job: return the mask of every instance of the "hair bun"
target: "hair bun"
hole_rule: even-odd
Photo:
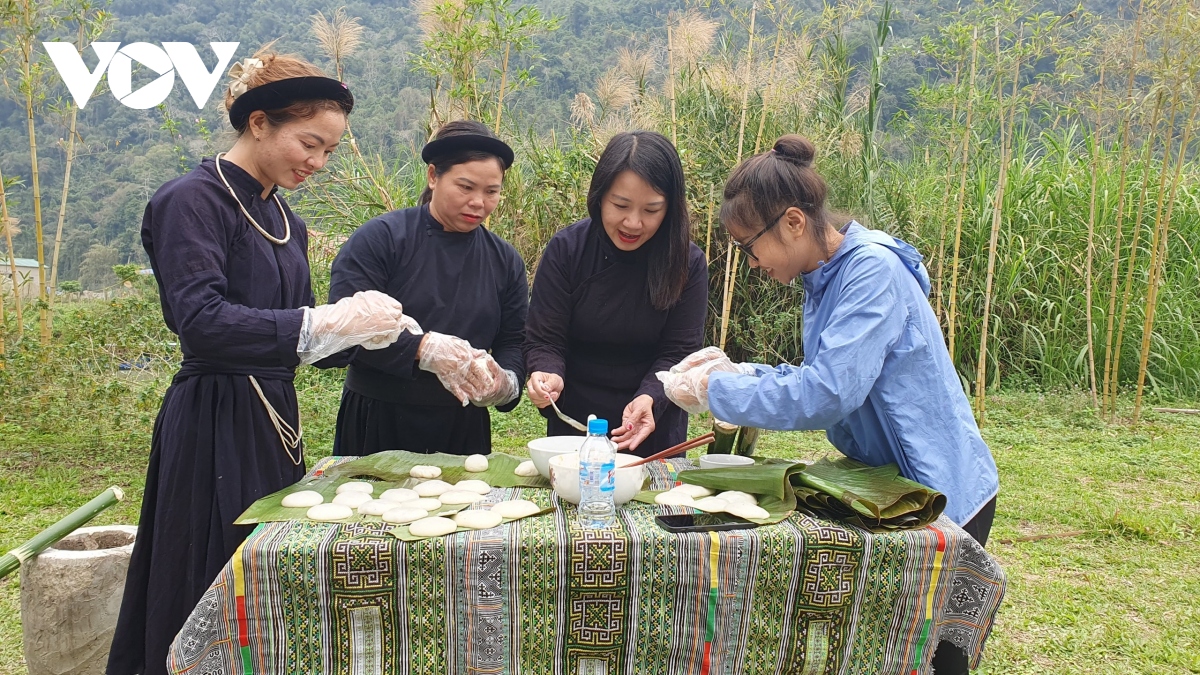
[[[773,151],[780,158],[804,168],[812,168],[816,149],[812,142],[806,138],[799,135],[790,134],[780,137],[774,144]]]

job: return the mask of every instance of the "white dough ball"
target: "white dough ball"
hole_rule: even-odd
[[[396,524],[407,524],[425,518],[430,514],[425,509],[406,506],[390,509],[381,514],[381,518],[385,522]]]
[[[659,494],[655,496],[655,503],[660,505],[675,506],[694,506],[694,499],[686,493],[674,490],[670,490]]]
[[[770,514],[767,510],[755,504],[734,501],[736,502],[730,502],[726,509],[726,513],[748,520],[760,520],[769,518]]]
[[[397,504],[393,502],[380,499],[374,499],[364,503],[357,508],[358,512],[363,515],[380,516],[387,511],[396,508]]]
[[[503,518],[501,514],[493,511],[475,510],[470,510],[461,512],[455,515],[453,519],[456,524],[463,527],[471,529],[486,529],[494,527],[502,523]]]
[[[334,498],[332,503],[347,506],[353,509],[363,505],[368,502],[372,501],[372,497],[368,494],[364,492],[351,491],[339,494]]]
[[[694,499],[697,499],[713,495],[714,491],[708,488],[702,486],[689,484],[682,484],[674,487],[671,491],[684,494]]]
[[[379,497],[379,499],[399,504],[419,498],[419,496],[415,490],[404,488],[395,488],[384,491]]]
[[[481,495],[485,495],[489,493],[492,488],[489,484],[481,480],[469,479],[467,480],[461,480],[454,485],[454,489],[475,492]]]
[[[426,465],[418,465],[411,468],[409,473],[411,477],[422,479],[432,479],[440,477],[443,473],[439,467]]]
[[[336,494],[343,494],[349,492],[361,492],[369,495],[373,493],[374,487],[372,483],[363,481],[350,481],[339,486],[336,490]]]
[[[413,522],[409,526],[409,531],[413,536],[422,537],[433,537],[449,534],[457,530],[457,524],[451,519],[440,517],[426,517]]]
[[[475,492],[464,490],[450,490],[439,495],[438,500],[445,505],[451,505],[468,504],[482,500],[484,496]]]
[[[491,507],[491,511],[499,514],[506,519],[518,519],[530,516],[542,510],[537,504],[528,500],[518,499],[499,502]]]
[[[717,497],[724,499],[730,503],[737,502],[753,505],[757,505],[757,499],[754,495],[740,491],[726,491],[718,494]]]
[[[402,506],[412,508],[417,508],[432,512],[442,507],[443,503],[436,498],[431,497],[427,498],[421,498],[402,503]]]
[[[415,491],[419,497],[435,497],[453,488],[449,483],[439,480],[430,480],[419,484],[415,487]]]
[[[468,472],[473,472],[475,473],[487,471],[489,466],[489,462],[486,456],[478,454],[474,454],[467,457],[464,462],[464,470]]]
[[[714,513],[726,511],[729,504],[727,501],[718,497],[706,497],[695,501],[691,506],[707,513]]]
[[[313,505],[307,512],[306,515],[309,519],[322,522],[340,520],[348,518],[353,515],[352,509],[348,506],[341,504],[333,503],[323,504]]]
[[[515,475],[523,477],[533,477],[538,475],[538,471],[535,464],[529,460],[521,462],[514,470]]]
[[[286,508],[308,508],[320,504],[324,502],[324,498],[319,492],[311,490],[305,490],[289,494],[283,497],[280,505]]]

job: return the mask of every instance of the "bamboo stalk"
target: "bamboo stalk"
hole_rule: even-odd
[[[15,222],[8,216],[8,211],[2,170],[0,170],[0,229],[4,231],[7,249],[10,275],[15,306],[15,317],[17,325],[18,341],[23,335],[23,305],[20,295],[12,236],[12,229]],[[0,304],[4,299],[0,297]]]
[[[946,183],[941,206],[938,212],[939,220],[939,244],[936,256],[936,275],[935,300],[934,307],[936,316],[940,325],[943,317],[944,304],[943,285],[944,259],[947,233],[946,222],[954,170],[954,155],[953,138],[947,144],[947,170]],[[961,60],[956,63],[953,88],[955,93],[952,104],[951,125],[957,120],[958,92],[962,64]]]
[[[735,277],[737,268],[740,263],[740,250],[734,247],[731,239],[727,246],[727,264],[723,297],[719,348],[724,349],[727,339],[732,297],[735,287]],[[739,127],[737,153],[734,165],[739,164],[742,156],[750,86],[752,81],[754,35],[757,3],[753,3],[752,7],[746,61],[746,79],[741,104],[741,111]]]
[[[34,219],[36,252],[38,265],[40,341],[44,344],[48,344],[51,336],[49,322],[45,268],[43,221],[41,202],[41,190],[35,126],[33,92],[34,86],[32,69],[33,49],[31,38],[22,36],[20,46],[22,61],[22,72],[24,81],[25,107],[31,165],[31,178]],[[22,3],[24,11],[31,14],[35,11],[28,0]]]
[[[961,149],[961,170],[955,228],[955,234],[951,265],[951,275],[950,296],[948,308],[948,348],[950,357],[953,363],[955,353],[958,272],[960,255],[967,174],[969,170],[968,157],[977,67],[978,31],[976,27],[973,31],[971,70],[966,108],[966,116]]]
[[[712,231],[714,210],[715,206],[714,201],[714,188],[710,183],[709,188],[705,245],[705,257],[706,261],[711,262],[710,254],[712,237]]]
[[[674,73],[673,50],[673,34],[672,27],[669,22],[667,28],[668,85],[671,113],[671,133],[673,145],[678,146],[677,129],[677,114],[676,99],[674,81],[675,77]]]
[[[1137,424],[1140,415],[1152,333],[1157,305],[1157,294],[1160,277],[1164,269],[1167,255],[1167,239],[1183,166],[1187,158],[1187,149],[1199,105],[1193,97],[1191,108],[1176,158],[1176,166],[1165,216],[1160,231],[1157,215],[1155,226],[1155,237],[1157,241],[1152,245],[1150,269],[1138,376],[1133,415],[1133,424]],[[1168,165],[1167,157],[1164,157],[1164,173]],[[1161,198],[1158,212],[1161,212]],[[1168,138],[1168,157],[1170,139]]]
[[[976,412],[980,426],[986,422],[986,379],[987,347],[995,262],[997,254],[999,232],[1002,219],[1003,203],[1006,187],[1018,91],[1020,66],[1020,41],[1019,37],[1013,73],[1013,81],[1007,134],[1005,128],[1005,114],[1003,96],[1003,80],[998,80],[998,103],[1000,115],[1001,153],[1001,161],[993,209],[984,297],[980,343],[976,377]],[[999,26],[996,26],[996,53],[998,70],[1001,56]]]
[[[69,187],[74,156],[75,141],[77,136],[77,118],[78,108],[73,104],[68,104],[71,108],[69,131],[67,142],[66,164],[64,171],[64,180],[60,202],[51,266],[50,289],[49,294],[51,309],[56,298],[58,267]],[[81,54],[84,47],[84,22],[81,18],[79,28],[77,49]],[[51,322],[54,319],[51,313]]]
[[[498,94],[494,128],[494,133],[498,135],[500,131],[501,120],[503,107],[503,101],[505,93],[510,54],[511,42],[506,42],[505,54],[503,61],[501,82]]]
[[[1102,122],[1100,108],[1103,92],[1105,69],[1103,63],[1100,68],[1097,95],[1095,132],[1093,140],[1093,160],[1091,169],[1089,210],[1085,272],[1085,298],[1087,341],[1087,353],[1089,365],[1089,385],[1093,408],[1098,409],[1093,331],[1093,305],[1092,284],[1096,203],[1096,191],[1098,176],[1098,166],[1100,159],[1101,126]]]
[[[1133,93],[1143,5],[1140,1],[1134,31],[1133,45],[1125,100],[1126,112],[1124,116],[1120,144],[1120,168],[1118,184],[1119,189],[1115,228],[1112,269],[1105,341],[1105,358],[1103,380],[1104,385],[1102,413],[1114,409],[1117,390],[1116,372],[1114,368],[1113,340],[1120,267],[1119,263],[1123,234],[1123,224],[1125,200],[1125,181],[1128,161],[1129,131],[1132,121]]]
[[[84,525],[100,513],[124,499],[124,493],[119,487],[113,486],[98,495],[90,501],[29,540],[0,557],[0,580],[18,569],[26,561],[37,556],[46,549]]]
[[[1150,166],[1155,134],[1161,115],[1164,92],[1160,91],[1157,97],[1147,139],[1143,151],[1143,177],[1137,213],[1132,228],[1133,234],[1130,246],[1130,252],[1122,294],[1122,304],[1113,354],[1113,395],[1110,401],[1109,419],[1111,423],[1116,421],[1116,385],[1119,375],[1119,368],[1123,341],[1132,294],[1133,276],[1135,268],[1145,206],[1147,201],[1150,175]],[[1171,115],[1173,125],[1174,112]]]

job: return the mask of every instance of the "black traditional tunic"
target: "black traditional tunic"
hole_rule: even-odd
[[[217,175],[213,161],[205,159],[197,169],[160,187],[146,208],[140,234],[159,286],[164,320],[179,337],[184,362],[166,393],[154,430],[140,521],[108,667],[109,675],[165,673],[168,647],[205,591],[252,528],[231,524],[250,503],[301,479],[306,469],[290,459],[249,377],[253,375],[273,408],[296,429],[300,426],[293,377],[299,359],[296,353],[304,307],[313,305],[305,224],[284,205],[291,226],[292,240],[281,247],[270,242],[251,226]],[[235,164],[222,160],[221,169],[243,205],[264,229],[281,239],[285,227],[274,198],[261,199],[262,185]]]
[[[521,347],[528,304],[528,286],[524,263],[512,245],[482,226],[466,233],[448,232],[431,216],[428,205],[390,212],[361,225],[346,241],[332,265],[330,303],[363,290],[379,290],[402,302],[405,314],[415,319],[425,331],[444,333],[467,340],[476,348],[489,351],[502,368],[515,372],[519,383],[525,382]],[[417,351],[422,337],[404,333],[392,346],[377,350],[353,349],[338,417],[334,448],[334,455],[361,455],[399,449],[425,453],[486,454],[492,449],[489,410],[471,405],[464,407],[441,384],[435,375],[417,368]],[[514,409],[520,396],[496,408],[504,413]]]
[[[563,377],[565,386],[557,404],[565,414],[582,421],[590,414],[609,421],[610,430],[622,424],[623,409],[636,397],[648,393],[654,400],[655,431],[632,452],[644,457],[687,440],[687,414],[668,400],[655,373],[667,369],[701,347],[708,303],[708,272],[703,252],[694,244],[690,247],[687,284],[678,302],[667,310],[656,310],[650,301],[647,246],[628,252],[617,249],[601,225],[588,218],[566,227],[551,239],[538,265],[526,328],[524,351],[528,371],[553,373]],[[581,434],[560,421],[549,406],[540,411],[548,419],[547,435],[577,435]]]

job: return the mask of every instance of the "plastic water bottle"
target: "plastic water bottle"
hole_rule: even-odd
[[[602,419],[589,419],[588,424],[588,435],[580,448],[579,479],[581,497],[579,507],[580,526],[594,530],[605,528],[613,524],[615,509],[613,498],[615,479],[614,475],[616,447],[607,437],[608,427],[607,421]]]

